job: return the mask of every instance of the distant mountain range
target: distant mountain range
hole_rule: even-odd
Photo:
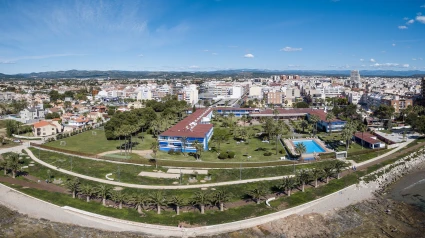
[[[0,73],[0,79],[24,79],[45,78],[49,79],[72,78],[109,78],[113,79],[134,78],[164,78],[166,79],[180,77],[200,77],[204,78],[237,76],[241,78],[246,77],[265,77],[273,75],[280,75],[284,74],[289,75],[302,75],[311,76],[315,75],[320,76],[350,76],[350,70],[273,70],[251,69],[233,69],[231,70],[203,71],[198,71],[192,72],[188,71],[184,72],[176,71],[116,71],[80,70],[56,71],[33,73],[9,75]],[[361,70],[360,72],[361,76],[402,77],[425,77],[425,71],[412,70],[408,71],[378,70]]]

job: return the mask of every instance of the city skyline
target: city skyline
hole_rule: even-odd
[[[365,1],[343,0],[298,1],[294,2],[213,0],[209,1],[53,1],[10,1],[2,0],[0,4],[0,72],[8,74],[64,70],[118,70],[141,71],[203,71],[248,68],[279,70],[330,70],[334,69],[359,70],[425,70],[425,64],[425,1]]]

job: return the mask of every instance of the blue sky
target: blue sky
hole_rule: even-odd
[[[425,0],[255,0],[157,0],[143,1],[129,0],[117,1],[95,0],[55,1],[41,0],[0,0],[0,72],[9,74],[76,69],[87,70],[159,70],[194,71],[249,68],[285,70],[290,69],[360,69],[425,70]]]

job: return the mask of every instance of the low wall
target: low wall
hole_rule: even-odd
[[[33,140],[40,140],[44,138],[42,137],[30,137],[18,135],[13,134],[12,136],[16,138],[24,139]]]

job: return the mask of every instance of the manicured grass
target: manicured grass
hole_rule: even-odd
[[[92,154],[96,154],[109,151],[117,150],[117,147],[125,142],[122,140],[108,140],[106,139],[104,130],[95,130],[97,129],[88,131],[69,137],[52,142],[45,144],[48,146],[63,149],[80,152]],[[138,137],[133,137],[133,142],[138,142],[139,144],[134,147],[133,146],[133,150],[145,150],[150,149],[151,145],[154,140],[151,135],[144,134],[146,138],[142,141]],[[67,145],[60,145],[60,141],[65,141]],[[95,131],[97,135],[92,135],[93,131]]]
[[[393,149],[389,149],[374,151],[369,149],[370,151],[371,152],[366,154],[356,155],[350,156],[350,153],[348,153],[348,160],[353,160],[357,163],[358,163],[369,160],[386,153],[392,150]]]
[[[8,186],[12,186],[25,193],[61,206],[65,205],[108,216],[140,222],[176,226],[180,222],[203,225],[210,225],[234,221],[267,214],[299,205],[327,195],[358,182],[358,178],[372,172],[385,165],[392,163],[401,157],[405,156],[406,153],[401,153],[395,158],[370,167],[366,171],[358,171],[345,176],[339,180],[333,179],[326,185],[316,188],[309,186],[306,187],[306,193],[299,192],[295,193],[290,197],[284,196],[276,200],[271,202],[272,208],[268,208],[263,203],[259,205],[251,204],[229,209],[223,213],[216,210],[207,210],[205,215],[202,215],[196,210],[184,213],[178,217],[170,210],[164,212],[160,215],[156,215],[154,211],[146,211],[146,217],[140,217],[134,209],[120,209],[106,208],[95,202],[88,203],[79,199],[72,199],[70,195],[54,193],[34,189],[22,188],[8,184]],[[266,188],[273,188],[281,182],[279,181],[268,181],[270,182],[253,183],[220,187],[220,189],[225,189],[232,192],[234,196],[231,201],[235,201],[245,197],[246,192],[258,186],[262,186]],[[191,197],[195,191],[199,191],[199,189],[182,189],[178,190],[165,190],[167,199],[173,195],[178,195],[187,198]],[[30,174],[40,178],[44,178],[47,172],[47,168],[37,164],[27,170]],[[123,193],[141,193],[148,194],[153,190],[134,189],[124,188]],[[64,180],[71,177],[56,171],[52,171],[53,176]],[[80,179],[82,184],[90,184],[94,186],[101,184]],[[26,164],[30,161],[25,158],[24,163]]]
[[[287,154],[284,148],[280,142],[277,142],[278,153],[276,155],[276,140],[271,140],[270,143],[264,143],[261,138],[254,136],[246,142],[239,142],[231,138],[226,142],[224,142],[219,145],[215,141],[210,141],[209,146],[210,150],[202,152],[200,159],[207,162],[251,162],[272,161],[281,160],[279,159]],[[195,157],[181,154],[182,155],[171,155],[166,152],[159,151],[157,154],[158,159],[176,160],[185,161],[191,161],[195,160]],[[235,152],[235,158],[223,160],[218,160],[218,151],[224,152],[229,151]],[[253,135],[262,131],[261,126],[257,125],[255,126],[250,126],[249,128],[252,132]],[[263,155],[266,152],[270,152],[273,154],[269,156]],[[259,148],[263,148],[266,150],[256,150]],[[279,151],[283,149],[282,154]],[[252,158],[248,158],[249,155]]]
[[[48,151],[40,150],[40,151],[36,148],[29,148],[33,153],[42,160],[50,164],[66,170],[71,170],[71,157],[72,159],[72,171],[81,174],[93,177],[104,179],[106,174],[113,173],[113,178],[122,182],[137,184],[160,185],[169,185],[178,180],[174,179],[169,179],[151,178],[138,176],[139,172],[146,171],[152,172],[155,170],[155,166],[142,166],[121,164],[121,165],[104,161],[96,161],[73,156],[69,156]],[[211,175],[211,180],[208,182],[222,182],[239,180],[242,176],[242,179],[248,179],[279,176],[293,174],[294,170],[306,169],[324,166],[334,162],[332,161],[324,161],[322,162],[300,165],[279,166],[260,168],[245,168],[245,165],[235,169],[217,169],[209,170],[209,174]],[[182,184],[188,184],[189,175],[185,175],[184,174]],[[160,166],[157,169],[165,172],[169,169]],[[203,180],[204,176],[198,175],[198,181]]]

